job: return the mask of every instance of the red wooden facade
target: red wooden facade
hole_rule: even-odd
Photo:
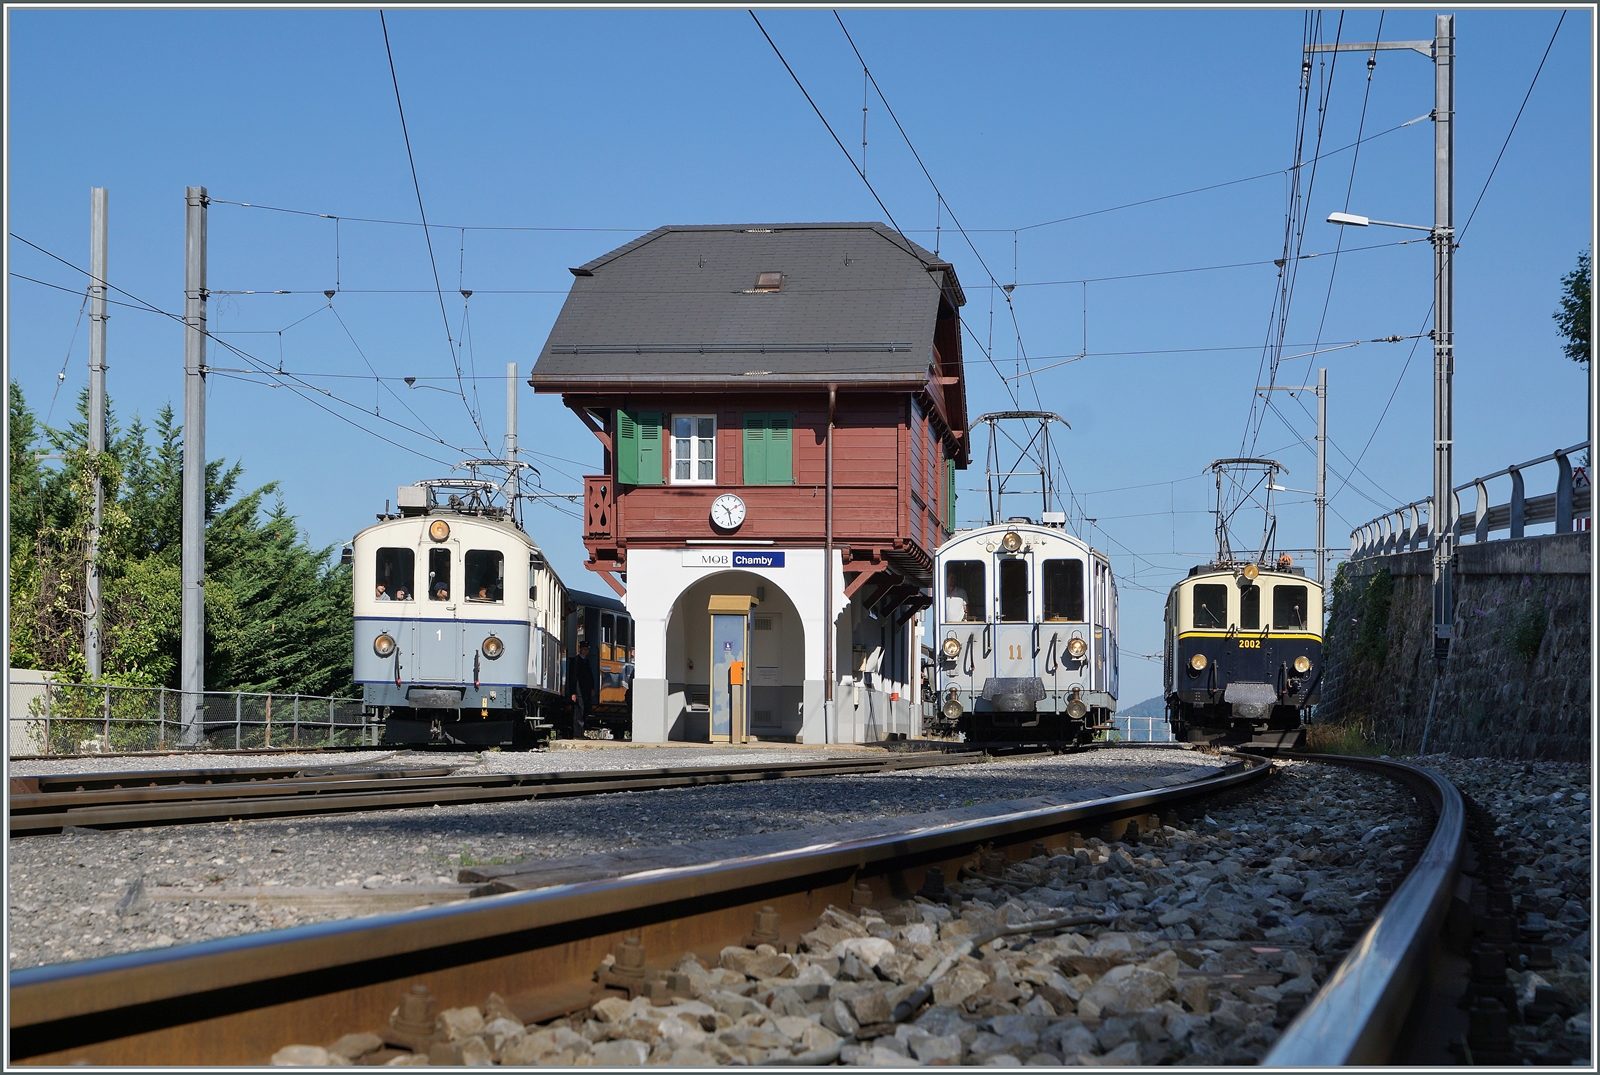
[[[602,442],[608,463],[617,407],[647,406],[664,414],[714,415],[717,419],[715,484],[673,484],[669,475],[661,485],[621,485],[613,473],[585,477],[585,542],[592,571],[625,573],[628,548],[682,547],[687,540],[764,539],[792,548],[822,547],[826,533],[828,393],[809,386],[739,396],[692,394],[610,398],[567,394],[566,405],[588,416]],[[951,431],[931,392],[910,393],[838,392],[834,408],[833,542],[843,552],[847,573],[877,572],[880,567],[892,567],[894,577],[878,581],[922,588],[929,584],[933,552],[949,534],[947,460],[966,458],[960,441],[965,432]],[[783,410],[794,415],[793,485],[743,484],[743,415]],[[723,492],[736,492],[746,504],[746,520],[734,533],[713,527],[709,504]]]

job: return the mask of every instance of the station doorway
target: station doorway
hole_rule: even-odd
[[[715,713],[716,692],[730,673],[717,666],[724,653],[741,652],[745,733],[754,739],[787,740],[800,735],[805,678],[805,626],[794,603],[781,587],[761,576],[741,571],[722,571],[706,575],[684,590],[674,603],[667,627],[668,729],[671,740],[730,742],[731,726],[719,732],[721,718]],[[719,615],[739,616],[743,624],[727,627],[729,637],[719,637],[713,648],[714,619]],[[712,598],[745,602],[744,612],[712,613]],[[732,643],[735,649],[723,650],[724,643]]]

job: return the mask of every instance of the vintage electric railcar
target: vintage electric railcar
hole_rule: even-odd
[[[446,480],[401,487],[399,514],[387,515],[355,536],[350,549],[354,591],[354,668],[367,705],[385,717],[385,744],[531,745],[566,715],[562,640],[568,593],[539,548],[504,509],[488,505],[495,486],[487,482]]]
[[[1302,569],[1291,566],[1268,568],[1256,563],[1220,563],[1196,567],[1170,591],[1165,611],[1164,680],[1168,719],[1175,737],[1181,741],[1209,732],[1246,732],[1295,729],[1301,725],[1306,709],[1319,701],[1322,678],[1322,590]]]
[[[1108,558],[1057,524],[1041,525],[1015,520],[959,533],[937,550],[934,613],[937,617],[934,690],[938,716],[971,742],[1032,742],[1066,744],[1089,742],[1095,731],[1110,725],[1118,693],[1118,602],[1116,585]]]
[[[566,654],[569,662],[578,661],[577,644],[588,640],[590,670],[597,694],[584,719],[584,728],[605,728],[618,738],[627,738],[631,732],[631,692],[634,676],[634,645],[633,622],[624,605],[614,597],[570,590],[565,629]]]

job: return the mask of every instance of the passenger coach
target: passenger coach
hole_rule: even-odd
[[[1110,726],[1118,691],[1118,594],[1108,559],[1056,523],[1037,525],[1028,520],[1014,520],[958,534],[940,548],[936,558],[937,712],[970,742],[1011,741],[1078,743],[1090,741],[1095,730]]]
[[[567,592],[540,549],[503,509],[487,505],[495,486],[486,482],[445,480],[400,488],[400,513],[381,516],[379,522],[356,535],[351,546],[354,594],[354,668],[367,705],[385,718],[385,744],[454,743],[476,745],[527,745],[565,712],[561,644]]]

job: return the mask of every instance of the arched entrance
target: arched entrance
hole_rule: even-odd
[[[668,696],[668,739],[707,742],[709,733],[711,619],[707,608],[712,595],[743,595],[756,600],[750,611],[748,670],[750,704],[749,731],[759,739],[792,739],[800,733],[805,679],[805,630],[797,608],[782,588],[765,578],[746,571],[721,571],[696,581],[676,598],[666,628],[666,672]]]

